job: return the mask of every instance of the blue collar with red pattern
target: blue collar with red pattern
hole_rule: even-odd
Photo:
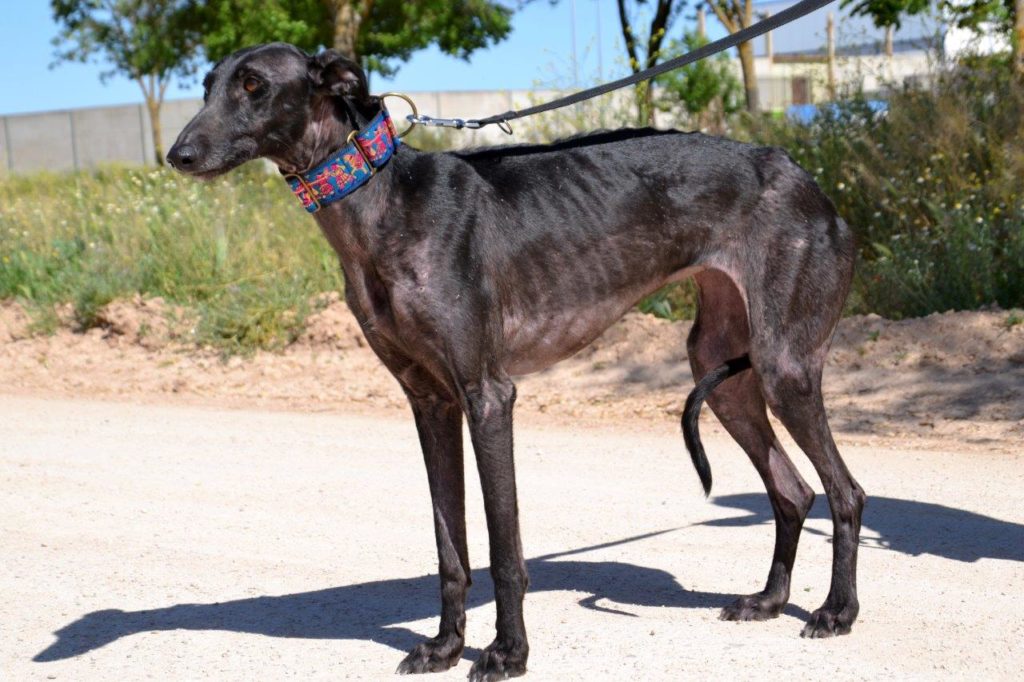
[[[285,179],[308,213],[313,213],[326,206],[338,201],[353,192],[368,181],[376,169],[385,165],[401,144],[387,109],[383,109],[362,131],[354,131],[349,137],[347,145],[310,170],[300,174],[285,174]]]

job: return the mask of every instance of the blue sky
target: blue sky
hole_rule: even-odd
[[[488,50],[475,53],[470,63],[443,55],[435,50],[426,50],[414,56],[392,80],[374,79],[373,90],[459,90],[527,88],[539,85],[572,86],[572,0],[564,0],[553,6],[546,0],[535,0],[516,15],[513,32],[506,40]],[[52,38],[58,32],[50,17],[50,3],[46,0],[0,0],[0,114],[18,113],[138,102],[142,99],[136,83],[117,77],[104,84],[99,83],[102,66],[65,63],[52,69]],[[604,71],[601,80],[626,74],[626,70],[615,4],[612,0],[575,0],[577,56],[581,86],[591,84],[599,79],[599,58]],[[169,91],[168,98],[198,97],[202,89],[195,83],[179,86],[176,82]],[[673,33],[681,35],[683,28],[680,24]]]

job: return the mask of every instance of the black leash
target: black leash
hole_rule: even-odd
[[[565,107],[653,78],[670,71],[714,55],[748,41],[802,17],[835,1],[831,0],[803,0],[782,11],[735,33],[724,37],[671,60],[620,79],[575,93],[546,103],[519,110],[511,110],[504,113],[481,119],[436,118],[417,114],[406,116],[411,123],[447,127],[476,129],[493,124],[499,125],[505,132],[511,134],[509,121]]]

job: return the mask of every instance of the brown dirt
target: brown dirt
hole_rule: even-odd
[[[52,336],[30,336],[28,315],[15,303],[0,304],[0,392],[18,395],[48,395],[215,404],[235,407],[264,406],[312,411],[403,409],[404,399],[397,385],[368,348],[345,304],[335,296],[321,302],[301,338],[282,353],[257,353],[253,357],[222,359],[215,352],[183,345],[178,329],[186,315],[157,299],[137,298],[110,304],[99,314],[103,326],[80,334],[64,327]],[[1024,432],[1024,324],[1008,325],[1021,311],[950,312],[896,323],[874,315],[850,317],[841,322],[825,372],[826,401],[840,441],[875,442],[912,438],[915,445],[1016,451]],[[691,380],[684,343],[691,325],[631,313],[580,354],[546,371],[519,379],[519,414],[530,418],[594,422],[677,419]],[[720,428],[706,413],[705,428],[713,432]]]

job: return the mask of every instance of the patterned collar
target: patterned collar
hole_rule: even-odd
[[[382,167],[392,156],[401,144],[387,109],[382,107],[382,111],[361,131],[354,131],[349,137],[347,145],[310,170],[300,174],[286,174],[285,179],[308,213],[312,213],[341,199],[350,194],[368,181],[376,169]]]

